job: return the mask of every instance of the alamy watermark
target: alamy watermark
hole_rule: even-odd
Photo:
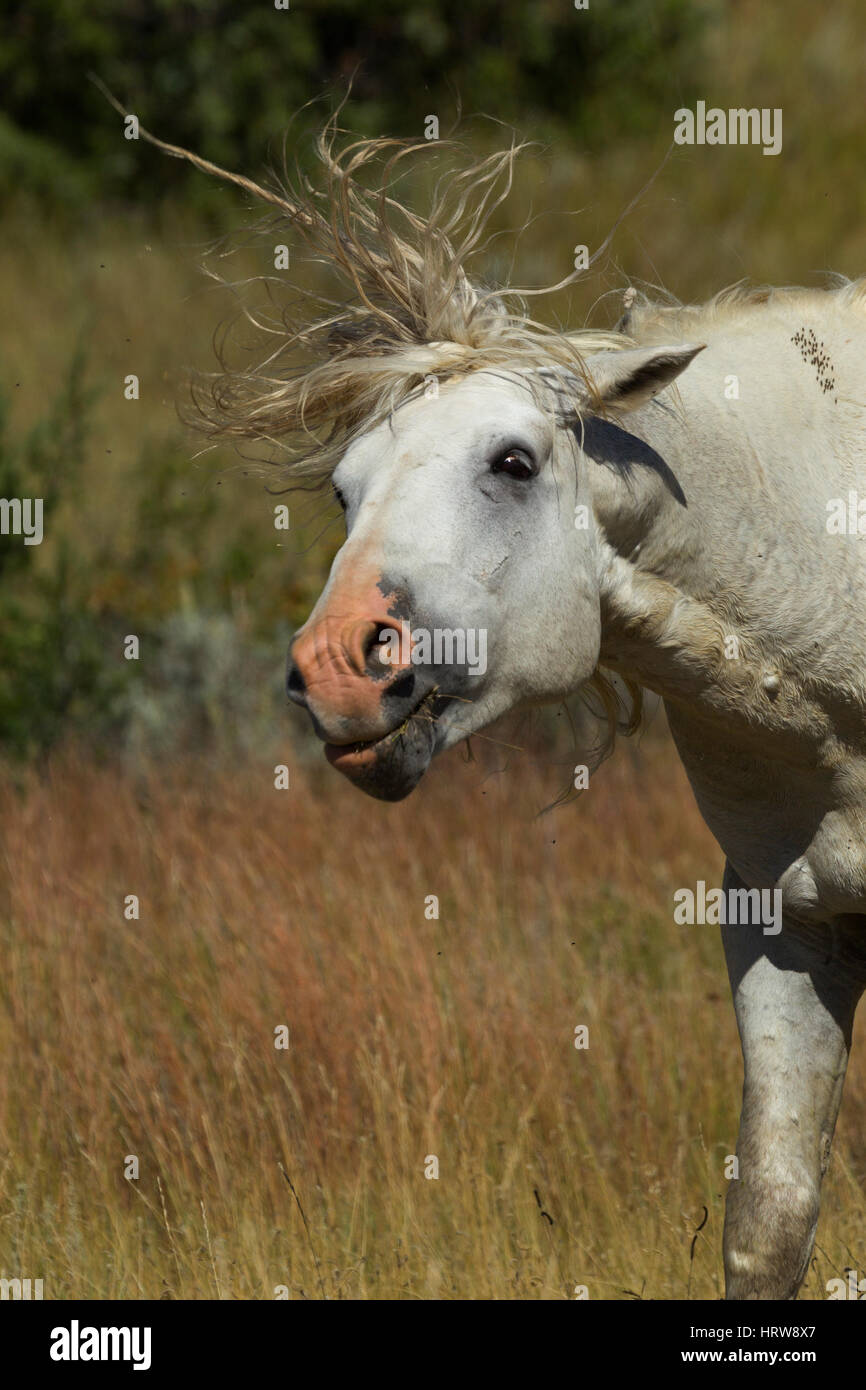
[[[0,535],[24,536],[24,545],[40,545],[43,538],[43,498],[0,498]]]
[[[43,1300],[43,1278],[34,1279],[28,1278],[22,1279],[18,1277],[11,1278],[1,1277],[0,1282],[0,1300],[26,1301]]]
[[[146,1370],[151,1367],[151,1351],[152,1331],[151,1327],[109,1326],[80,1326],[78,1319],[73,1319],[68,1327],[60,1325],[52,1329],[49,1355],[53,1361],[118,1361],[131,1362],[133,1371]]]
[[[866,534],[866,498],[861,498],[856,490],[850,488],[847,499],[831,498],[826,503],[827,518],[826,523],[826,533],[833,535],[851,535],[856,536]]]
[[[854,1300],[863,1301],[866,1297],[866,1278],[861,1278],[857,1270],[849,1268],[845,1272],[848,1279],[834,1278],[827,1281],[825,1286],[827,1290],[828,1300]]]
[[[696,882],[696,889],[682,888],[674,892],[674,922],[678,925],[708,924],[713,925],[761,925],[765,935],[776,935],[782,930],[782,893],[780,889],[708,888],[704,880]]]
[[[410,665],[454,665],[467,668],[471,675],[483,675],[487,668],[487,629],[462,628],[442,629],[411,628],[409,622],[403,621],[399,628],[384,628],[379,631],[377,658],[381,664],[404,667]]]
[[[763,155],[778,155],[782,149],[782,109],[754,108],[707,108],[706,102],[698,100],[695,111],[682,107],[674,113],[674,143],[680,145],[763,145]]]

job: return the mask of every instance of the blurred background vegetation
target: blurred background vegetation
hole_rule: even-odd
[[[286,639],[315,598],[340,535],[339,520],[322,500],[291,497],[291,531],[273,529],[275,498],[229,449],[201,450],[176,417],[183,370],[213,366],[212,334],[237,309],[231,294],[201,276],[200,265],[215,236],[241,231],[251,217],[243,195],[124,137],[121,122],[86,76],[94,70],[153,132],[257,178],[281,157],[285,131],[290,158],[309,161],[309,133],[354,78],[342,123],[361,133],[419,136],[430,113],[482,149],[508,138],[498,122],[541,144],[524,163],[498,225],[504,231],[537,216],[518,241],[514,275],[519,284],[552,282],[570,271],[575,243],[596,244],[669,150],[675,109],[696,102],[784,109],[784,152],[768,159],[756,148],[677,149],[588,282],[538,311],[573,326],[613,322],[624,284],[642,278],[687,300],[739,279],[812,282],[829,268],[853,275],[866,270],[860,190],[866,19],[859,0],[820,7],[803,0],[772,7],[750,0],[595,0],[583,11],[564,0],[376,0],[292,0],[289,10],[208,0],[11,1],[0,34],[0,175],[5,253],[0,271],[0,496],[42,496],[46,537],[41,547],[0,536],[0,748],[14,757],[33,757],[66,738],[133,753],[230,744],[267,751],[288,728],[281,690]],[[232,279],[274,271],[269,247],[244,244],[230,261]],[[503,237],[479,270],[490,280],[508,276],[516,248]],[[139,662],[123,660],[123,638],[134,632],[142,642]],[[124,399],[124,378],[140,377],[140,400]]]

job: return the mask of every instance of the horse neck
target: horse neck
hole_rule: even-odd
[[[680,399],[651,404],[617,425],[588,421],[584,446],[599,540],[599,585],[602,613],[601,661],[670,698],[700,696],[711,689],[717,702],[738,704],[776,670],[782,653],[803,663],[813,662],[816,633],[822,646],[840,623],[840,602],[861,552],[830,555],[826,540],[826,501],[836,491],[843,497],[865,466],[861,410],[852,398],[866,396],[866,375],[850,347],[851,321],[825,326],[820,337],[835,368],[836,390],[826,391],[792,340],[798,327],[782,318],[769,321],[758,334],[720,333],[677,384]],[[855,337],[863,344],[863,327],[858,320]],[[727,660],[734,639],[738,659]],[[838,640],[851,641],[843,628]]]

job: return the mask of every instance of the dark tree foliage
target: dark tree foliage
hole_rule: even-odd
[[[299,108],[316,96],[332,100],[355,75],[349,123],[363,133],[420,134],[426,114],[438,114],[444,134],[461,104],[464,114],[486,113],[533,136],[568,139],[593,149],[630,135],[690,94],[690,75],[710,10],[699,0],[591,0],[588,10],[577,10],[571,0],[325,0],[290,0],[289,10],[276,9],[272,0],[6,0],[0,39],[0,87],[5,115],[0,116],[0,188],[21,187],[58,202],[192,192],[201,199],[203,182],[178,162],[142,157],[140,149],[123,139],[119,121],[86,76],[97,72],[144,123],[173,142],[192,146],[230,167],[256,169],[280,152],[280,137]]]

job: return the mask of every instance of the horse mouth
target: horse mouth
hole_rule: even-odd
[[[449,702],[434,686],[400,724],[378,739],[342,744],[326,743],[324,751],[328,762],[361,790],[378,799],[392,801],[403,799],[412,791],[426,771],[435,751],[438,718]]]

